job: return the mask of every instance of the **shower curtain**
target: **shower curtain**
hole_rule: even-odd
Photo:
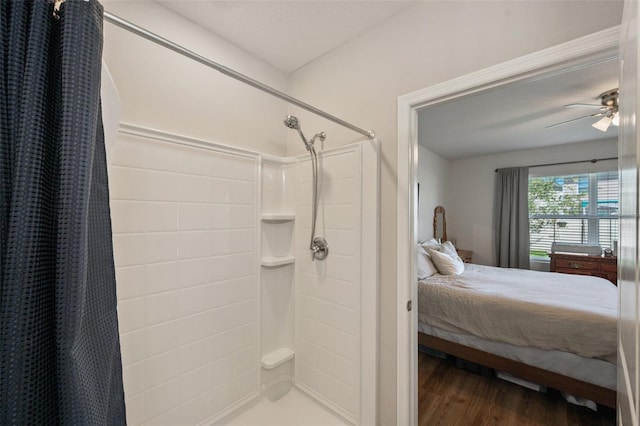
[[[63,3],[58,20],[53,17],[53,2],[45,0],[0,0],[0,229],[0,424],[125,424],[125,414],[116,307],[115,285],[106,165],[99,98],[102,42],[102,6],[94,1],[67,0]]]

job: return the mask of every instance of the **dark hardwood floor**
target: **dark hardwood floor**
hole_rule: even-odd
[[[543,394],[494,377],[487,377],[456,368],[454,359],[441,359],[420,352],[418,388],[419,396],[419,424],[426,426],[518,425],[542,425],[547,426],[582,425],[595,426],[616,424],[616,412],[610,408],[599,406],[597,413],[587,408],[566,403],[558,391],[550,390]]]

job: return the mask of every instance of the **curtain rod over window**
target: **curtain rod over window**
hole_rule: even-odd
[[[104,11],[104,20],[126,30],[164,47],[216,70],[221,73],[267,93],[289,103],[297,106],[359,133],[371,139],[375,138],[375,132],[372,130],[365,130],[343,120],[284,93],[225,66],[215,62],[158,35],[108,12]]]
[[[560,162],[543,164],[538,164],[526,166],[527,167],[532,168],[548,166],[565,165],[571,164],[586,163],[596,163],[599,161],[614,160],[618,160],[618,157],[607,157],[609,158],[605,158],[586,160],[580,160],[564,162]],[[501,169],[495,169],[495,173],[496,172],[504,168],[499,168]]]

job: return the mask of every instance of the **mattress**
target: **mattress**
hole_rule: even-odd
[[[606,280],[595,277],[493,267],[471,264],[467,264],[464,274],[454,276],[434,275],[418,283],[418,319],[420,323],[443,331],[478,337],[488,341],[508,344],[513,346],[571,353],[583,358],[596,358],[615,364],[616,360],[618,302],[616,286]]]

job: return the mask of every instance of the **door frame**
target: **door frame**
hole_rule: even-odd
[[[484,91],[517,81],[541,78],[594,64],[600,62],[619,58],[620,26],[616,26],[530,54],[398,97],[397,104],[398,144],[397,249],[397,425],[417,426],[418,414],[417,373],[417,280],[414,248],[417,243],[417,195],[418,127],[417,112],[419,108]],[[408,310],[409,301],[413,308]]]

